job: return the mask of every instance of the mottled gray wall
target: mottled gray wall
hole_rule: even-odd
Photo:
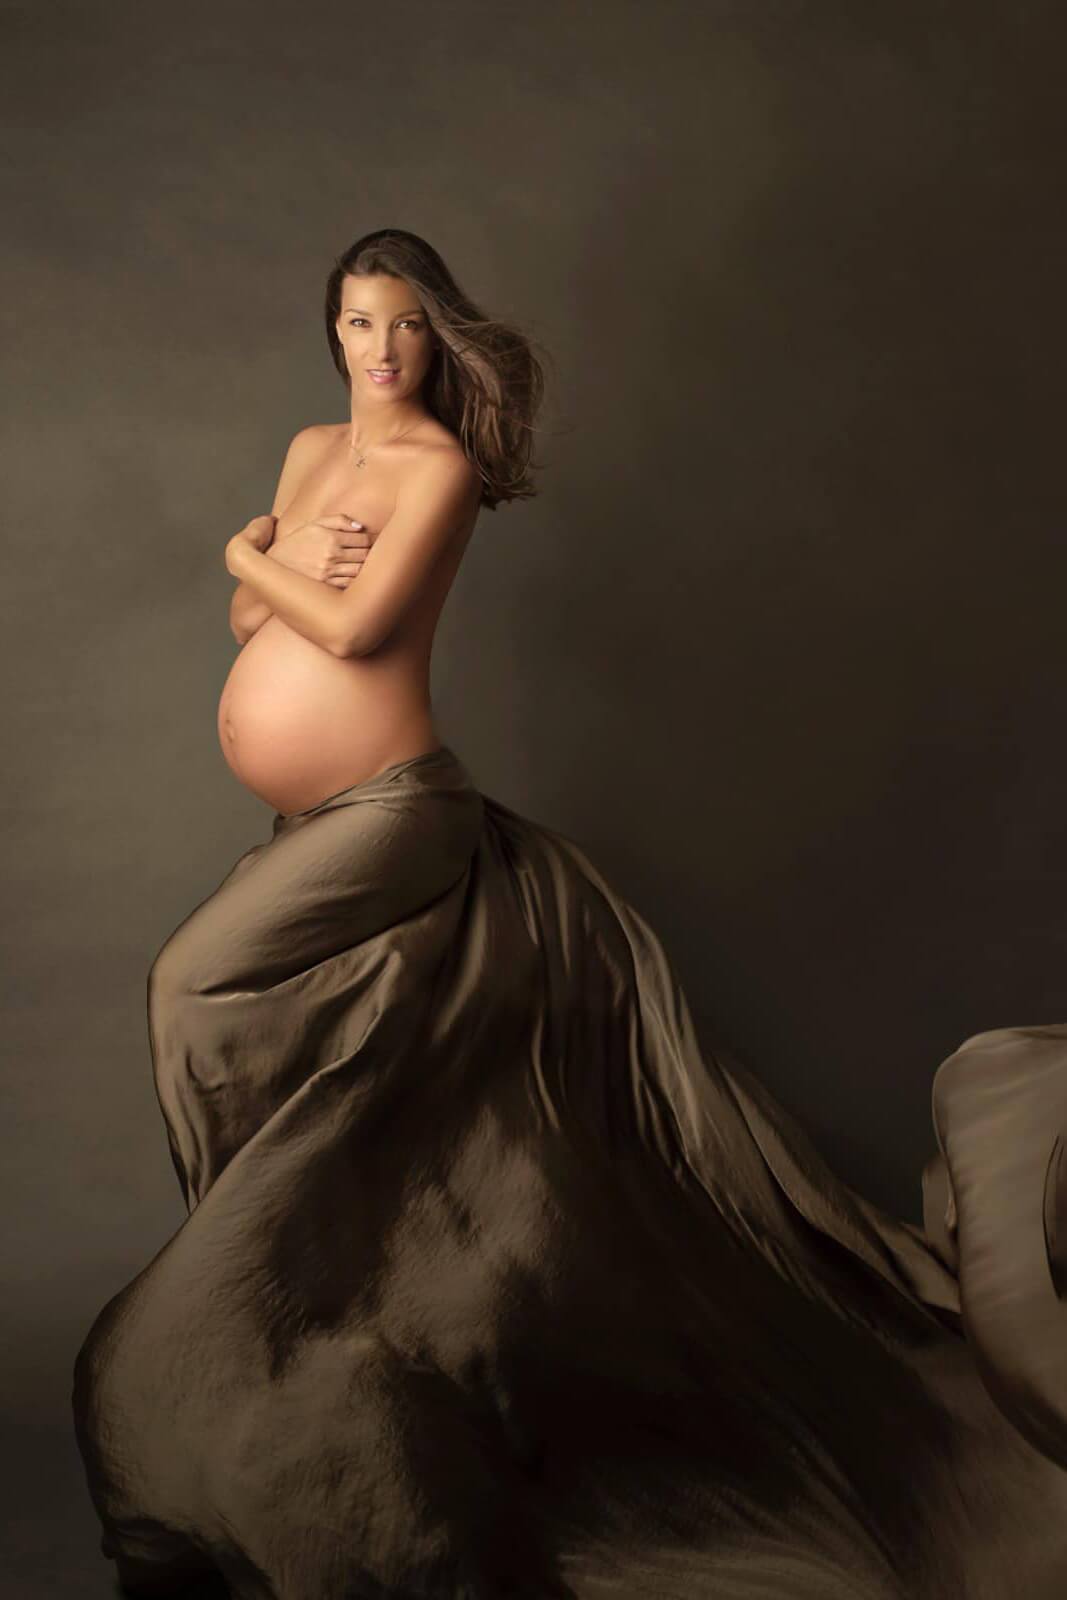
[[[270,503],[285,443],[298,427],[348,413],[321,331],[321,292],[332,257],[362,231],[394,223],[431,239],[475,298],[520,322],[551,354],[540,498],[484,515],[440,632],[434,674],[439,726],[487,792],[576,837],[665,937],[706,1036],[726,1040],[803,1120],[847,1180],[916,1221],[932,1071],[966,1034],[996,1025],[1067,1020],[1062,437],[1062,8],[1054,3],[736,0],[338,4],[44,4],[4,4],[6,443],[6,952],[9,974],[6,1151],[11,1409],[64,1408],[68,1359],[98,1307],[166,1240],[182,1213],[150,1078],[144,1012],[145,970],[164,937],[267,827],[269,812],[232,779],[215,742],[215,702],[236,648],[227,627],[226,538]]]

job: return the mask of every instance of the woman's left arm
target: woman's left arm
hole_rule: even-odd
[[[230,539],[225,548],[225,565],[231,574],[269,606],[271,612],[310,640],[333,653],[339,618],[338,608],[343,598],[341,590],[277,562],[267,554],[273,531],[273,517],[258,517]],[[318,520],[331,526],[358,525],[350,519],[335,516]]]
[[[414,599],[438,559],[476,510],[481,490],[480,473],[462,452],[451,451],[429,454],[407,474],[399,489],[394,511],[380,531],[361,568],[358,579],[342,592],[270,560],[249,536],[254,524],[231,539],[226,548],[226,569],[268,601],[274,613],[295,630],[339,658],[370,653],[383,642]]]

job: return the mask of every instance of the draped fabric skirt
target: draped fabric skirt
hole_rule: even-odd
[[[1067,1026],[1001,1029],[971,1037],[932,1077],[935,1152],[923,1174],[924,1228],[891,1217],[841,1181],[752,1073],[697,1041],[684,994],[657,936],[570,840],[484,795],[445,745],[283,817],[168,938],[148,974],[149,1032],[159,1103],[188,1214],[172,1238],[99,1312],[74,1363],[74,1420],[105,1553],[132,1594],[229,1593],[243,1600],[540,1597],[706,1600],[1047,1600],[1067,1594],[1067,1181]]]

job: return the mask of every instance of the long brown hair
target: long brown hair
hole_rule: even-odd
[[[478,467],[483,483],[481,504],[493,510],[500,501],[532,497],[538,493],[527,472],[540,464],[531,457],[535,420],[544,396],[544,370],[530,339],[517,328],[487,315],[464,294],[439,254],[424,239],[403,229],[389,228],[362,235],[338,257],[328,277],[325,298],[326,333],[332,360],[349,392],[351,383],[336,330],[345,276],[385,274],[408,281],[418,295],[438,343],[420,392],[430,412],[456,435],[466,455]]]

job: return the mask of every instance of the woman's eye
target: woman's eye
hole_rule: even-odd
[[[399,325],[411,327],[417,331],[421,325],[413,319],[403,319]],[[365,323],[366,319],[360,318],[350,318],[349,326],[357,326]]]

